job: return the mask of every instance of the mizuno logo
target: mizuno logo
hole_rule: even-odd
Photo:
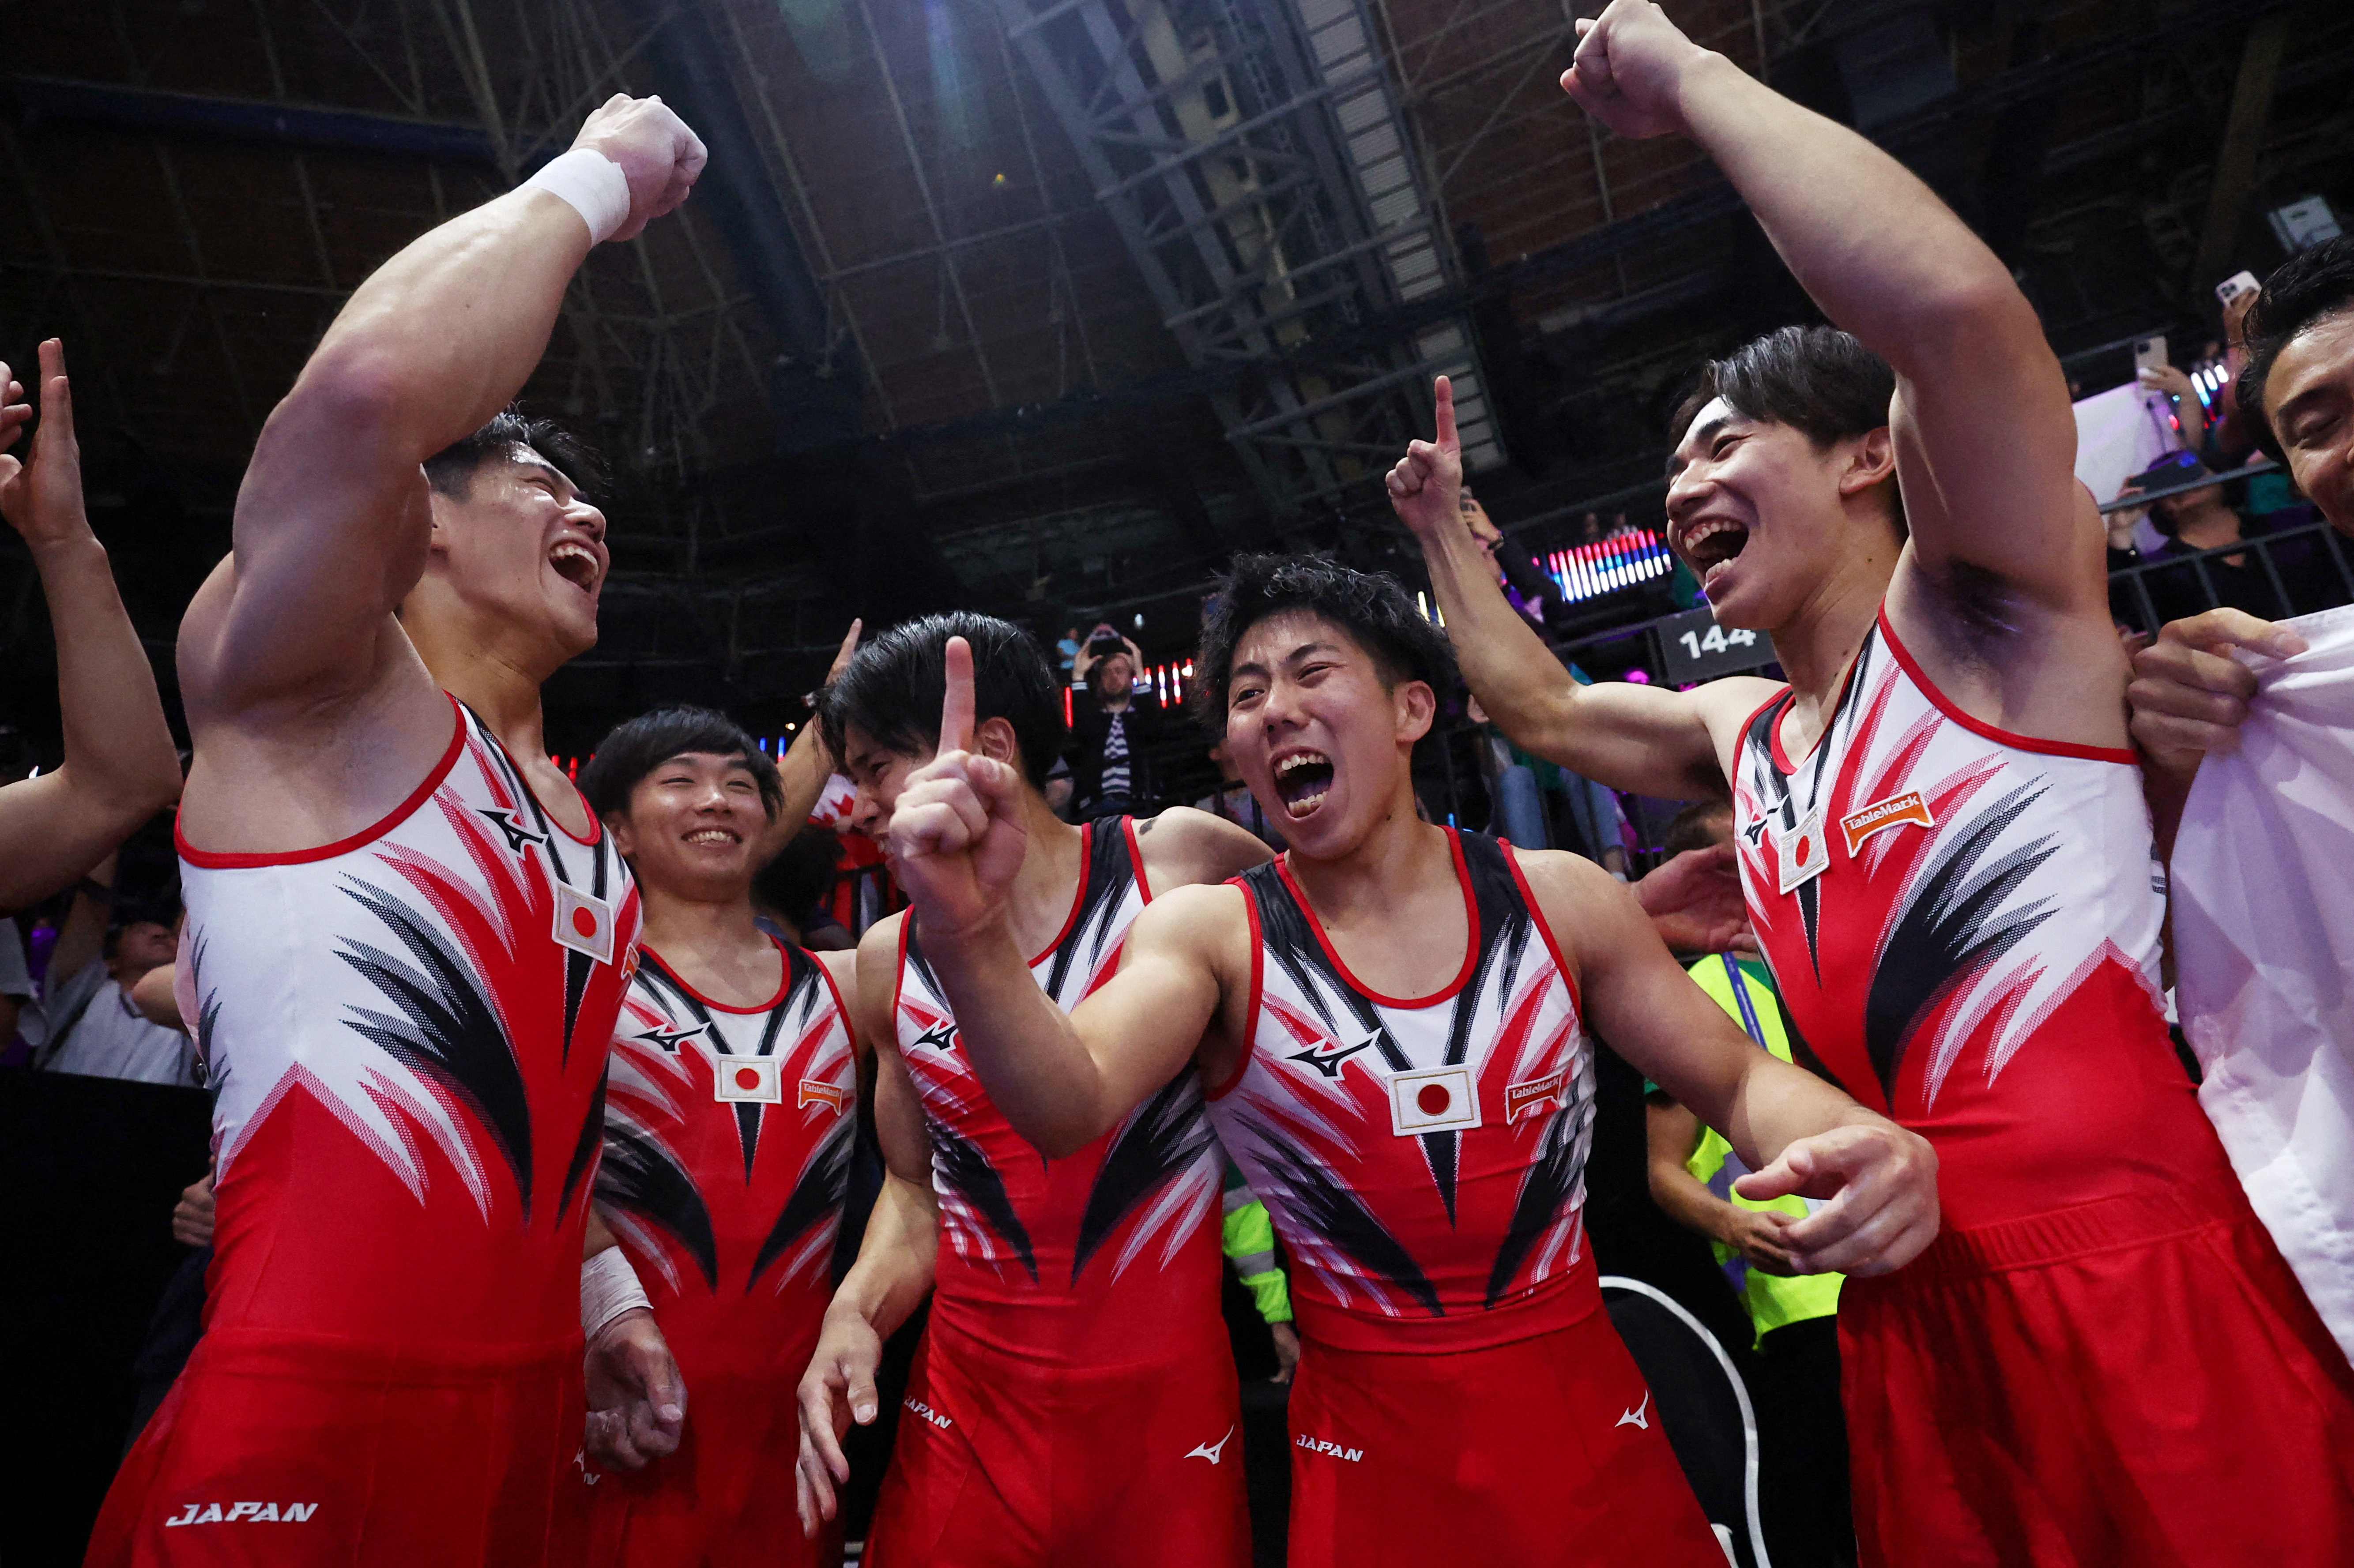
[[[1363,1449],[1348,1447],[1302,1434],[1295,1438],[1295,1446],[1313,1453],[1327,1455],[1352,1463],[1362,1462]]]
[[[540,844],[546,842],[546,835],[530,830],[517,821],[513,812],[503,809],[478,809],[479,812],[501,830],[506,838],[511,853],[520,855],[526,844]]]
[[[1766,826],[1766,819],[1761,817],[1747,824],[1741,832],[1754,848],[1760,843]]]
[[[163,1520],[165,1527],[228,1522],[307,1522],[317,1510],[318,1503],[279,1503],[242,1501],[230,1504],[226,1513],[221,1503],[185,1503],[182,1516]]]
[[[1635,1425],[1648,1431],[1649,1424],[1647,1413],[1649,1399],[1648,1390],[1642,1401],[1636,1408],[1622,1414],[1613,1426]]]
[[[1230,1426],[1229,1431],[1214,1445],[1199,1445],[1183,1457],[1206,1458],[1214,1467],[1219,1464],[1223,1448],[1231,1438],[1235,1428]]]
[[[651,1045],[668,1054],[674,1054],[684,1042],[705,1034],[710,1025],[702,1024],[691,1029],[673,1031],[657,1026],[631,1036],[632,1040]]]
[[[943,1054],[949,1054],[953,1051],[956,1029],[952,1022],[945,1022],[926,1031],[912,1042],[913,1046],[928,1046]]]
[[[906,1397],[903,1402],[906,1408],[938,1429],[946,1430],[954,1425],[951,1419],[914,1397]]]
[[[1288,1054],[1288,1059],[1313,1067],[1327,1079],[1338,1079],[1347,1060],[1372,1046],[1381,1039],[1383,1031],[1378,1025],[1363,1038],[1345,1046],[1327,1042],[1319,1042],[1301,1050]]]

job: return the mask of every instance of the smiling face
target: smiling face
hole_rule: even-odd
[[[1839,440],[1821,450],[1795,427],[1740,415],[1720,397],[1701,408],[1670,459],[1667,509],[1670,546],[1698,577],[1718,621],[1728,626],[1770,630],[1790,621],[1818,586],[1830,577],[1850,552],[1881,544],[1893,568],[1897,537],[1895,524],[1872,493],[1893,479],[1893,462],[1886,429]]]
[[[2264,414],[2282,447],[2297,486],[2340,532],[2354,535],[2354,309],[2343,309],[2319,318],[2279,348],[2264,386]]]
[[[631,790],[627,811],[615,814],[609,822],[618,849],[631,863],[638,882],[657,893],[705,898],[745,895],[757,868],[753,857],[771,821],[757,778],[743,758],[695,752],[669,757],[642,778]]]
[[[461,496],[431,493],[433,529],[429,572],[438,575],[472,618],[489,619],[545,644],[557,664],[595,646],[599,595],[610,564],[602,512],[580,498],[569,478],[531,448],[518,445],[507,456],[488,458],[475,469]]]
[[[1310,610],[1292,609],[1251,624],[1236,643],[1227,694],[1225,750],[1264,810],[1279,824],[1293,851],[1310,859],[1336,860],[1355,850],[1377,826],[1394,814],[1413,818],[1411,747],[1430,729],[1437,701],[1428,683],[1403,680],[1390,687],[1376,659],[1344,629]]]

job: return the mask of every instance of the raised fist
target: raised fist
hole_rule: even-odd
[[[657,96],[638,99],[617,93],[587,118],[572,146],[599,153],[620,169],[628,183],[631,197],[630,218],[609,238],[622,241],[638,236],[650,221],[677,208],[684,200],[707,161],[707,150],[691,129]]]
[[[1433,384],[1436,410],[1435,441],[1414,440],[1384,480],[1394,513],[1418,538],[1426,539],[1446,529],[1465,528],[1459,507],[1462,468],[1450,381],[1442,375]]]
[[[1619,134],[1638,138],[1684,131],[1685,122],[1679,97],[1683,71],[1708,55],[1681,33],[1651,0],[1612,0],[1598,19],[1576,21],[1579,37],[1572,68],[1561,79],[1563,89],[1581,106]]]

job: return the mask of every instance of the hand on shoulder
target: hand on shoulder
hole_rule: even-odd
[[[1138,847],[1144,860],[1147,878],[1157,895],[1189,884],[1220,884],[1273,858],[1264,842],[1239,825],[1192,807],[1176,806],[1136,823]]]

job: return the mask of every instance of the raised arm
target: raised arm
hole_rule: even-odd
[[[819,1340],[798,1392],[801,1433],[796,1467],[796,1503],[805,1534],[811,1535],[838,1511],[837,1489],[850,1476],[841,1440],[851,1424],[871,1425],[880,1413],[876,1382],[885,1342],[906,1322],[933,1287],[938,1248],[938,1216],[922,1105],[896,1044],[891,1017],[897,965],[897,922],[886,919],[869,927],[859,946],[851,1014],[856,1033],[872,1051],[875,1067],[873,1113],[885,1167],[884,1184],[866,1223],[858,1255],[826,1310]]]
[[[1917,178],[1861,136],[1783,98],[1720,56],[1691,44],[1649,0],[1614,0],[1597,22],[1579,21],[1581,38],[1563,86],[1578,103],[1622,135],[1687,134],[1711,155],[1755,214],[1791,271],[1828,317],[1886,358],[1899,379],[1892,422],[1914,559],[1934,577],[1965,564],[2053,609],[2083,610],[2102,595],[2096,549],[2073,515],[2074,427],[2064,379],[2031,307],[1999,259]]]
[[[1585,1020],[1625,1057],[1708,1125],[1720,1129],[1753,1171],[1735,1186],[1744,1196],[1761,1199],[1793,1192],[1830,1202],[1784,1233],[1798,1271],[1878,1274],[1901,1266],[1929,1244],[1936,1232],[1935,1155],[1925,1139],[1856,1103],[1835,1086],[1755,1047],[1668,954],[1630,893],[1575,855],[1544,852],[1521,857],[1549,922],[1574,952]]]
[[[0,915],[25,908],[65,886],[177,796],[182,776],[150,662],[121,600],[105,552],[87,521],[62,343],[53,338],[38,346],[40,419],[27,462],[0,454],[0,513],[26,541],[42,585],[55,639],[64,744],[64,763],[50,774],[0,788]],[[13,443],[30,411],[5,364],[0,364],[0,449]]]
[[[684,200],[705,160],[701,143],[659,100],[617,96],[590,115],[573,144],[581,156],[546,184],[531,183],[435,228],[394,256],[355,291],[262,430],[237,503],[226,607],[209,606],[217,620],[189,649],[183,676],[193,704],[213,716],[292,698],[306,711],[367,692],[389,662],[386,639],[360,631],[380,628],[422,572],[430,530],[420,462],[479,427],[517,393],[542,356],[568,283],[596,239],[630,237]]]
[[[961,637],[947,643],[947,682],[937,756],[911,777],[894,810],[886,842],[898,880],[908,894],[925,953],[956,1018],[960,1039],[991,1100],[1013,1128],[1051,1159],[1069,1154],[1100,1134],[1188,1065],[1218,1014],[1224,995],[1215,939],[1223,914],[1239,916],[1238,889],[1185,886],[1150,903],[1131,927],[1119,972],[1068,1017],[1040,990],[1012,933],[1008,895],[1025,852],[1019,774],[1012,766],[968,750],[973,728],[972,654]]]
[[[1497,726],[1522,748],[1613,788],[1675,800],[1719,794],[1726,788],[1709,720],[1719,705],[1748,711],[1764,702],[1773,688],[1763,681],[1722,681],[1700,689],[1705,695],[1617,682],[1584,687],[1575,681],[1501,592],[1490,562],[1460,515],[1461,462],[1450,382],[1443,376],[1435,381],[1436,440],[1416,440],[1386,478],[1393,508],[1417,540],[1466,683]]]
[[[812,712],[778,763],[782,801],[756,858],[761,864],[777,855],[806,825],[838,763],[823,742],[822,727]],[[823,683],[829,687],[839,676],[858,647],[864,621],[854,618]]]

